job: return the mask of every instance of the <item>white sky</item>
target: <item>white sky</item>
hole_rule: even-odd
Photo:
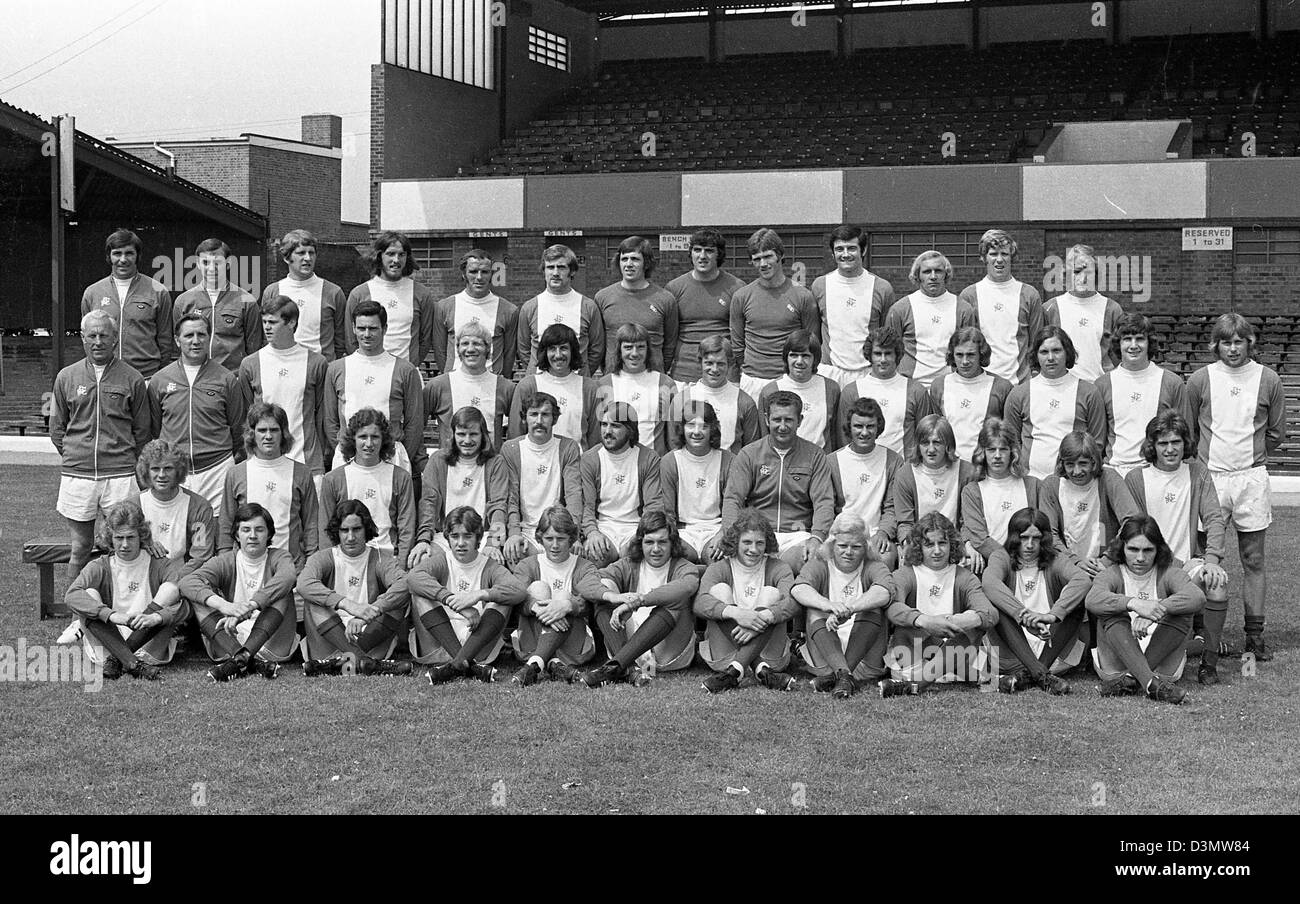
[[[0,29],[0,99],[46,118],[63,113],[75,115],[78,128],[99,138],[177,140],[237,135],[245,131],[299,140],[301,115],[313,113],[342,114],[344,141],[342,217],[346,220],[368,222],[369,66],[379,59],[380,5],[376,0],[313,0],[294,4],[261,0],[39,0],[3,0],[4,24]]]

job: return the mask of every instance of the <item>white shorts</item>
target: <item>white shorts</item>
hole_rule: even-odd
[[[225,477],[235,462],[232,455],[201,472],[191,472],[183,484],[184,488],[207,500],[212,507],[214,517],[219,518],[224,494]]]
[[[1122,478],[1132,471],[1145,466],[1145,463],[1130,464],[1126,463],[1118,463],[1110,462],[1107,466],[1116,472]]]
[[[681,539],[695,550],[697,554],[703,555],[704,548],[707,544],[721,529],[720,521],[716,522],[701,522],[687,525],[680,530]]]
[[[773,382],[776,378],[763,378],[750,376],[742,373],[740,377],[739,384],[741,390],[751,397],[754,402],[758,404],[763,388],[769,383]],[[762,413],[760,409],[760,417]]]
[[[793,531],[789,532],[776,532],[775,535],[778,543],[779,551],[783,553],[796,546],[803,544],[809,539],[813,539],[813,535],[807,531]]]
[[[1239,532],[1252,532],[1266,529],[1271,525],[1272,519],[1270,480],[1267,468],[1260,466],[1241,470],[1225,472],[1211,472],[1222,510]]]
[[[100,511],[105,512],[115,504],[139,496],[139,490],[134,476],[98,479],[86,478],[64,475],[61,479],[56,508],[59,514],[72,521],[95,521]]]
[[[628,524],[624,523],[597,521],[597,528],[614,546],[620,558],[625,554],[625,548],[634,536],[638,525],[637,523]]]
[[[870,372],[870,366],[865,366],[859,369],[848,370],[840,368],[832,364],[824,363],[818,366],[818,374],[836,382],[842,389],[864,377]]]

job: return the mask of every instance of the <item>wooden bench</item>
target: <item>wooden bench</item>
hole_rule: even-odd
[[[40,537],[27,540],[24,544],[21,562],[35,564],[38,568],[40,584],[39,593],[39,615],[42,620],[57,617],[66,617],[72,614],[62,599],[55,601],[54,580],[54,569],[56,565],[65,564],[70,561],[70,543],[68,537]]]

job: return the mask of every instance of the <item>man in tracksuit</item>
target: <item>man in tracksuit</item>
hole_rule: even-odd
[[[69,580],[76,578],[88,559],[94,543],[94,528],[97,514],[136,495],[135,464],[140,451],[151,437],[151,415],[145,380],[136,369],[116,358],[118,338],[117,323],[109,311],[93,310],[82,317],[81,329],[86,358],[62,369],[54,381],[49,425],[50,437],[63,459],[57,509],[68,521],[71,533],[71,552],[68,569]]]
[[[723,501],[722,522],[730,525],[743,508],[753,507],[767,518],[775,530],[782,558],[796,573],[826,540],[834,515],[834,493],[830,469],[825,453],[815,445],[798,437],[797,432],[802,416],[802,402],[794,393],[783,390],[768,395],[765,416],[769,435],[745,446],[733,461]]]
[[[234,462],[234,455],[243,449],[243,425],[245,402],[236,375],[208,358],[209,340],[207,321],[198,313],[190,313],[177,322],[176,338],[181,350],[181,358],[156,373],[149,382],[149,397],[153,415],[155,437],[165,440],[181,450],[189,459],[190,473],[183,486],[210,502],[216,516],[220,511],[226,473]]]
[[[139,272],[137,268],[143,245],[138,236],[129,230],[122,229],[114,232],[105,241],[106,256],[111,268],[110,276],[89,286],[83,294],[81,308],[82,316],[94,309],[104,310],[112,316],[117,326],[116,358],[136,369],[146,380],[178,356],[173,334],[171,295],[162,284]]]
[[[254,296],[228,281],[229,246],[219,239],[211,238],[200,243],[196,250],[202,283],[177,297],[173,306],[173,321],[177,322],[188,313],[199,313],[209,324],[209,358],[228,370],[237,373],[242,359],[263,346],[264,340],[259,307]]]

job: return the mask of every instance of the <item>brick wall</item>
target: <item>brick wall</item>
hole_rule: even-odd
[[[1058,286],[1048,286],[1044,262],[1052,255],[1063,260],[1067,247],[1077,243],[1092,245],[1098,256],[1136,258],[1151,298],[1143,304],[1132,297],[1142,286],[1132,277],[1127,291],[1110,293],[1126,309],[1138,309],[1151,315],[1213,314],[1232,309],[1253,315],[1300,314],[1300,266],[1234,264],[1233,252],[1182,252],[1180,227],[1064,229],[1000,224],[1014,235],[1019,246],[1015,267],[1016,277],[1038,288],[1045,301],[1062,291]],[[539,232],[517,232],[505,239],[487,240],[456,236],[452,240],[454,262],[469,248],[495,241],[503,252],[491,247],[496,258],[507,263],[507,286],[497,288],[497,293],[519,303],[540,292],[542,282],[538,267],[543,248],[555,243],[569,244],[582,259],[582,266],[573,286],[588,296],[621,278],[612,255],[606,256],[607,240],[611,246],[628,233],[562,237],[544,236]],[[463,284],[459,272],[453,268],[420,271],[415,277],[442,296],[459,291]],[[661,285],[691,268],[687,252],[663,252],[651,281]],[[907,268],[868,262],[873,271],[891,282],[900,297],[912,291]],[[954,292],[985,276],[982,261],[955,265]],[[729,247],[726,268],[744,279],[754,279],[744,246]],[[805,257],[806,283],[835,266],[828,253]],[[776,227],[784,236],[817,231],[815,227]],[[643,230],[639,232],[657,242],[658,230]],[[728,236],[748,230],[727,229]],[[674,233],[690,231],[672,227]]]
[[[379,186],[384,177],[385,91],[384,66],[380,64],[371,65],[370,122],[370,222],[373,226],[379,223]]]
[[[282,236],[291,228],[305,228],[324,241],[335,238],[340,230],[341,202],[341,160],[265,147],[252,147],[250,151],[249,190],[250,206],[268,217],[269,234],[274,237]]]
[[[176,155],[176,175],[201,186],[237,204],[261,212],[265,212],[250,203],[248,171],[249,163],[249,146],[241,144],[173,147],[163,144]],[[163,169],[168,165],[168,158],[149,147],[121,147],[122,150]]]

